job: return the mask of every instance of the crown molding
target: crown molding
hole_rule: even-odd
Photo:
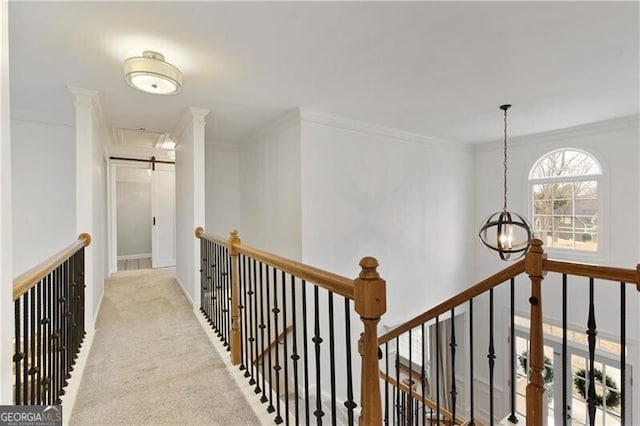
[[[305,121],[348,130],[394,139],[406,142],[452,149],[467,151],[472,149],[470,144],[424,135],[375,124],[335,115],[320,111],[307,108],[300,108],[301,121]]]
[[[629,129],[638,129],[640,125],[640,115],[635,115],[625,116],[612,119],[595,122],[543,132],[509,138],[509,146],[514,147],[533,144],[553,142],[571,138],[577,138]],[[474,145],[474,152],[483,152],[502,149],[503,145],[503,140],[496,140]]]
[[[67,86],[68,90],[72,94],[76,108],[81,107],[91,107],[94,116],[105,138],[102,145],[112,144],[112,135],[109,130],[101,103],[98,91],[94,90],[72,86]]]
[[[181,139],[188,127],[190,123],[196,123],[204,125],[206,124],[205,117],[210,113],[209,109],[200,108],[196,107],[188,107],[184,114],[183,114],[175,128],[170,135],[170,139],[176,142],[176,147],[179,143],[180,138]]]
[[[241,150],[241,148],[255,144],[270,134],[300,122],[300,108],[295,108],[286,112],[254,132],[237,139],[237,144]]]
[[[49,125],[54,125],[70,127],[74,127],[74,116],[69,117],[68,114],[63,114],[58,111],[54,112],[48,111],[40,111],[22,108],[11,108],[10,115],[11,120],[21,121]]]

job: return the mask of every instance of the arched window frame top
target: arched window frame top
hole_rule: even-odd
[[[581,149],[566,147],[568,148],[560,148],[546,153],[539,158],[532,166],[529,173],[529,181],[542,180],[553,180],[557,179],[562,180],[571,180],[580,179],[581,177],[588,178],[594,176],[601,176],[603,173],[603,167],[596,157],[591,153]],[[560,152],[574,152],[583,155],[594,163],[596,170],[590,171],[586,173],[574,174],[564,174],[548,176],[536,176],[535,173],[539,166],[550,157]]]

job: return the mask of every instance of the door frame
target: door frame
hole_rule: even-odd
[[[148,170],[152,165],[135,161],[119,160],[110,159],[108,171],[108,226],[108,272],[109,276],[117,271],[117,194],[116,190],[117,186],[117,172],[118,168],[126,168]],[[168,165],[156,163],[155,167],[160,168]],[[153,228],[152,230],[152,241],[153,239]],[[152,252],[153,250],[153,240],[152,242]],[[152,217],[148,218],[151,222]],[[152,208],[153,206],[153,198],[152,200]]]

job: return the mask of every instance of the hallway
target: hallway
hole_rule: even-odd
[[[172,274],[163,269],[117,273],[106,283],[104,298],[97,322],[95,335],[70,422],[75,425],[122,424],[148,425],[155,424],[239,425],[260,424],[258,420],[201,326]]]

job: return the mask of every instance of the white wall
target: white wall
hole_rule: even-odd
[[[13,229],[14,235],[21,235],[14,241],[14,274],[17,275],[36,265],[75,241],[78,236],[76,232],[75,189],[75,139],[73,127],[62,124],[52,124],[14,119],[12,123],[12,139]]]
[[[473,202],[470,186],[473,167],[473,152],[468,146],[404,133],[317,113],[307,114],[303,110],[301,127],[302,199],[302,262],[355,279],[360,271],[359,262],[363,256],[375,256],[380,263],[379,272],[387,282],[387,311],[379,324],[388,326],[398,325],[458,292],[470,282],[473,232],[470,226]],[[356,342],[362,330],[362,323],[354,313],[351,318],[351,341]],[[341,297],[337,302],[336,330],[344,329]],[[360,372],[360,357],[352,345],[352,362],[354,371]],[[340,397],[346,398],[344,376],[339,374],[337,388]],[[321,326],[325,337],[328,333],[328,319],[322,313]],[[341,338],[336,341],[337,353],[345,353],[345,346]],[[328,368],[323,368],[324,384],[330,380]],[[320,305],[323,311],[327,305],[326,296],[321,296]],[[359,402],[360,389],[356,385],[355,398]],[[345,371],[340,360],[336,371]],[[327,365],[329,359],[322,359],[322,364]],[[306,305],[314,306],[310,298]]]
[[[639,233],[638,168],[638,117],[619,119],[510,140],[509,157],[509,208],[524,215],[529,212],[528,175],[534,163],[543,155],[555,149],[566,147],[582,149],[594,155],[603,164],[604,174],[601,194],[605,200],[603,212],[600,218],[604,251],[603,256],[594,258],[564,256],[565,259],[597,263],[634,269],[640,258],[636,239]],[[502,142],[477,146],[475,161],[475,183],[476,203],[474,225],[479,226],[483,218],[502,207]],[[614,284],[597,283],[596,288],[596,317],[599,336],[615,340],[619,334],[619,287]],[[586,279],[570,279],[568,287],[570,298],[568,313],[568,325],[581,332],[586,330],[588,307],[588,283]],[[557,274],[548,274],[543,284],[543,311],[547,322],[561,325],[561,282]],[[638,293],[630,287],[627,293],[627,335],[633,348],[627,358],[636,366],[640,365],[638,354],[639,326],[636,313],[640,307]],[[507,266],[476,241],[476,281]],[[516,309],[528,315],[530,284],[524,279],[517,285]],[[508,305],[508,291],[496,291],[496,320],[502,320],[503,307]],[[484,380],[489,376],[486,367],[486,347],[476,354],[478,376]],[[477,320],[487,321],[487,298],[481,298],[475,310]],[[503,359],[506,339],[505,327],[498,324],[498,356]],[[488,342],[488,328],[480,328],[477,333],[478,342]],[[504,384],[503,370],[497,369],[497,383]],[[496,410],[507,410],[506,394],[505,401]],[[548,258],[559,258],[558,254],[550,253]],[[640,407],[640,399],[635,403]]]
[[[471,149],[454,143],[442,143],[390,131],[386,134],[377,129],[348,122],[332,123],[329,118],[314,116],[307,118],[303,114],[302,129],[302,210],[303,261],[354,279],[359,272],[358,261],[365,256],[374,256],[379,260],[381,274],[387,281],[388,309],[382,322],[386,324],[400,323],[453,295],[469,283],[471,276],[469,265],[472,258],[473,229],[470,225],[472,218],[473,196],[470,188],[473,166]]]
[[[9,71],[8,10],[8,1],[4,0],[0,3],[0,34],[1,56],[0,81],[0,404],[9,405],[13,403],[12,390],[12,356],[13,320],[12,285],[13,274],[12,267],[12,228],[11,167]]]
[[[240,211],[241,223],[239,230],[243,243],[296,260],[301,259],[301,189],[300,126],[297,111],[287,115],[245,142],[240,149]]]
[[[240,201],[241,197],[240,182],[239,150],[236,145],[207,143],[206,150],[205,190],[206,204],[206,219],[204,227],[207,232],[215,234],[221,237],[227,238],[231,230],[235,228],[243,232],[240,222]]]
[[[176,172],[176,270],[178,281],[192,303],[199,303],[199,276],[195,275],[199,267],[199,241],[195,238],[194,231],[197,226],[203,226],[205,218],[205,159],[204,136],[205,118],[209,111],[197,108],[190,107],[174,134],[176,145],[175,174]]]

